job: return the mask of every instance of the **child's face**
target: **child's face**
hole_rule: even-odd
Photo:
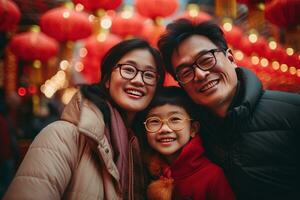
[[[150,146],[157,151],[162,154],[166,156],[172,156],[180,150],[184,145],[188,143],[191,137],[194,137],[197,132],[198,132],[199,126],[198,122],[192,122],[188,114],[185,109],[179,106],[167,104],[166,105],[158,106],[151,109],[147,116],[146,122],[145,122],[147,133],[147,139]]]

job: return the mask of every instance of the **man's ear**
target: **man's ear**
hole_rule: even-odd
[[[191,134],[190,132],[191,137],[195,137],[195,136],[199,131],[200,127],[200,123],[197,121],[193,121],[191,125]]]
[[[230,62],[234,62],[234,58],[233,53],[231,49],[227,49],[227,56],[230,61]]]
[[[227,57],[230,62],[235,65],[236,68],[237,66],[235,62],[234,56],[232,50],[228,48],[226,51]]]

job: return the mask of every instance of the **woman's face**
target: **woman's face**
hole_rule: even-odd
[[[129,80],[122,77],[120,73],[121,67],[116,67],[112,72],[110,78],[106,83],[106,86],[113,101],[125,111],[128,113],[135,113],[142,110],[146,108],[152,99],[153,98],[157,83],[153,85],[149,85],[144,82],[142,77],[144,74],[144,79],[148,77],[146,73],[140,72],[147,70],[157,73],[157,67],[154,59],[152,55],[148,50],[144,49],[137,49],[130,51],[126,54],[119,60],[117,64],[130,64],[128,65],[133,66],[138,70],[140,70],[133,79]],[[129,70],[128,73],[132,73]]]

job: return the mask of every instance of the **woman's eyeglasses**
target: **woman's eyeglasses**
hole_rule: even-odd
[[[131,80],[135,78],[139,71],[140,72],[141,72],[142,79],[145,84],[150,85],[152,86],[156,84],[159,78],[159,76],[157,73],[157,72],[149,70],[140,70],[138,69],[134,66],[130,64],[126,63],[124,64],[117,64],[116,67],[120,69],[119,71],[122,78],[129,80]]]

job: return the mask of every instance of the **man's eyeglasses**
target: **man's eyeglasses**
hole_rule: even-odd
[[[186,118],[183,116],[179,114],[174,114],[172,115],[166,119],[162,119],[159,117],[155,116],[147,118],[144,124],[147,131],[153,133],[159,131],[162,127],[165,122],[171,130],[176,131],[182,130],[185,127],[186,123],[184,122],[189,121],[193,119]]]
[[[178,81],[182,84],[185,84],[191,81],[195,78],[195,69],[198,68],[204,71],[207,71],[211,69],[216,66],[217,61],[215,56],[215,52],[221,52],[224,50],[216,49],[212,49],[199,55],[195,60],[193,64],[189,65],[187,65],[177,68],[176,73],[176,77]]]
[[[141,72],[143,82],[148,85],[154,85],[157,83],[159,76],[157,73],[157,72],[149,70],[140,70],[138,69],[134,66],[130,64],[126,63],[124,64],[117,64],[116,67],[120,69],[119,71],[122,78],[129,80],[131,80],[135,78],[139,71],[140,72]]]

